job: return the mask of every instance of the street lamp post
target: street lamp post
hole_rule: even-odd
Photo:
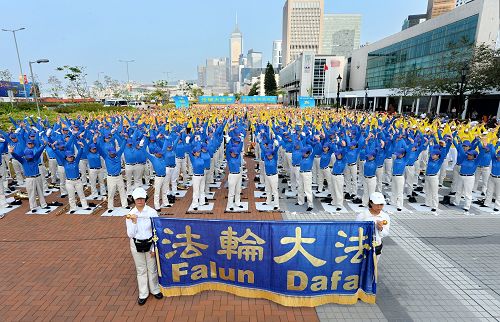
[[[467,80],[468,66],[465,64],[462,69],[461,72],[461,77],[459,87],[459,105],[458,103],[460,113],[463,113],[464,98],[464,94],[465,88],[467,84]]]
[[[342,80],[342,78],[340,74],[339,75],[337,78],[337,85],[338,83],[337,92],[337,112],[339,111],[340,99],[340,87]]]
[[[126,64],[127,81],[127,87],[128,87],[130,83],[129,74],[129,63],[135,62],[135,60],[120,60],[118,61]]]
[[[369,85],[367,81],[365,89],[365,96],[363,106],[364,104],[363,108],[364,110],[368,109],[365,107],[367,106],[368,98],[368,92],[369,88],[368,84]]]
[[[36,83],[35,82],[34,76],[32,68],[32,64],[35,63],[39,64],[40,63],[47,63],[50,61],[47,59],[40,59],[33,62],[31,60],[29,63],[30,70],[32,82],[32,87],[33,85],[34,89],[33,91],[39,118],[40,116],[40,111],[38,99],[37,95],[39,90],[39,89]]]
[[[8,32],[12,32],[15,43],[15,44],[17,55],[20,71],[22,79],[23,89],[24,87],[25,96],[26,100],[28,99],[26,87],[26,85],[24,81],[24,75],[23,73],[21,61],[18,47],[16,35],[16,32],[19,31],[25,30],[25,28],[23,27],[21,28],[20,28],[12,30],[6,29],[2,29],[2,31]]]

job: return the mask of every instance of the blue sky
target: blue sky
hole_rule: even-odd
[[[270,59],[273,40],[282,38],[282,8],[285,0],[213,0],[209,1],[195,0],[176,1],[172,0],[145,0],[141,1],[121,0],[49,0],[26,0],[24,1],[1,1],[2,16],[0,28],[11,29],[22,27],[27,29],[17,34],[24,74],[28,73],[28,61],[43,58],[49,59],[50,63],[33,66],[43,83],[51,75],[59,75],[55,68],[64,65],[86,65],[89,83],[96,81],[99,71],[121,81],[126,81],[125,65],[117,60],[134,59],[135,63],[130,64],[130,79],[142,82],[148,82],[166,78],[165,72],[171,72],[170,79],[196,79],[196,66],[203,64],[207,57],[228,56],[228,38],[234,27],[236,11],[243,36],[245,53],[250,48],[263,52],[265,61]],[[330,13],[362,13],[362,43],[375,41],[399,31],[406,15],[426,12],[427,0],[325,0],[325,12]],[[0,70],[9,69],[17,79],[19,71],[12,33],[0,32]]]

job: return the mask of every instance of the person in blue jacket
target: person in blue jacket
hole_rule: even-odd
[[[460,170],[460,182],[456,192],[455,199],[452,204],[456,206],[460,205],[461,198],[464,197],[465,198],[465,202],[463,210],[468,214],[472,201],[472,194],[474,183],[475,177],[475,173],[479,163],[478,154],[476,150],[469,150],[466,154],[466,159],[462,163]]]
[[[497,143],[496,147],[490,150],[490,153],[492,162],[490,178],[488,180],[488,186],[486,192],[486,197],[484,201],[483,200],[483,205],[490,205],[492,202],[493,196],[495,197],[495,201],[493,205],[494,211],[498,212],[500,208],[500,151],[496,152],[496,150],[500,143]]]
[[[345,153],[345,148],[342,148],[335,151],[335,161],[330,175],[331,177],[331,191],[332,201],[329,205],[336,206],[336,211],[341,211],[343,206],[344,198],[344,173],[346,168],[347,162],[346,158],[344,157]]]
[[[43,184],[42,183],[38,164],[38,160],[44,151],[46,143],[43,146],[35,151],[26,148],[23,155],[16,154],[14,146],[9,146],[9,151],[14,159],[18,161],[21,165],[24,173],[27,193],[31,212],[34,213],[38,211],[37,207],[36,198],[39,198],[40,207],[44,209],[50,209],[44,198]]]
[[[301,181],[298,188],[298,201],[295,205],[303,205],[305,202],[305,197],[307,197],[307,202],[308,206],[307,211],[312,211],[314,206],[313,204],[312,183],[312,170],[314,158],[313,150],[311,146],[307,145],[302,150],[302,158],[300,162],[300,173]]]
[[[392,161],[392,177],[391,184],[392,186],[391,203],[397,206],[397,211],[402,211],[403,206],[405,181],[404,178],[405,170],[408,160],[405,148],[401,148],[394,152],[395,157]]]
[[[425,202],[424,206],[430,207],[432,212],[436,212],[439,204],[439,173],[441,166],[444,161],[446,157],[441,151],[440,149],[429,149],[429,158],[427,164],[425,175],[425,184],[424,188],[425,196]]]
[[[226,155],[227,163],[229,171],[228,178],[228,199],[226,209],[226,211],[234,211],[235,207],[242,209],[243,207],[241,204],[241,197],[240,195],[242,187],[241,159],[241,150],[237,147],[233,146],[226,150]]]
[[[205,167],[205,161],[200,157],[201,150],[201,146],[197,143],[193,148],[191,153],[188,154],[190,159],[191,164],[193,173],[192,183],[193,191],[193,195],[191,204],[190,209],[197,211],[199,206],[205,205],[204,185],[202,185],[204,177]]]

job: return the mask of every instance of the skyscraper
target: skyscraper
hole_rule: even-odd
[[[456,0],[428,0],[427,16],[427,20],[428,19],[434,18],[450,11],[454,9],[455,8],[457,3]]]
[[[206,89],[211,90],[215,94],[222,94],[228,90],[227,73],[227,63],[226,65],[227,58],[210,58],[206,60],[205,77],[205,85]]]
[[[281,69],[282,65],[282,41],[280,40],[275,40],[274,42],[273,40],[272,59],[272,64],[275,69]]]
[[[247,54],[247,66],[250,68],[262,68],[262,52],[258,52],[253,50],[254,49],[250,49]]]
[[[234,83],[239,80],[239,64],[240,56],[243,52],[243,38],[238,26],[237,15],[236,17],[236,23],[235,28],[231,35],[229,43],[229,71],[228,73],[230,85],[230,89],[234,92]]]
[[[311,52],[318,53],[321,46],[323,26],[324,0],[287,0],[284,5],[283,10],[283,34],[282,53],[285,66],[298,57],[302,53],[306,51]]]
[[[360,44],[361,14],[324,14],[324,21],[320,54],[326,55],[350,57],[352,51],[359,48]]]

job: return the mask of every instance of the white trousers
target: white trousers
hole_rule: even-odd
[[[133,188],[133,173],[135,165],[131,164],[126,164],[125,167],[126,188],[126,194],[130,196],[132,194]],[[135,186],[135,181],[134,184]]]
[[[405,183],[404,176],[392,176],[392,183],[391,181],[392,189],[391,202],[392,204],[397,206],[397,208],[403,208],[404,192],[404,185]]]
[[[47,173],[47,170],[43,164],[38,166],[39,170],[39,171],[41,175],[40,177],[42,182],[42,186],[44,190],[48,190],[48,185],[46,177]]]
[[[238,207],[241,205],[240,196],[242,185],[242,177],[241,173],[237,174],[231,174],[231,172],[228,176],[228,200],[226,209],[233,208],[234,208],[234,206]]]
[[[193,194],[191,206],[192,208],[196,208],[205,203],[204,196],[204,186],[202,186],[202,185],[204,181],[204,174],[203,176],[193,175],[192,184],[193,190]],[[202,200],[202,196],[203,194],[203,198]]]
[[[267,204],[271,204],[271,198],[273,198],[272,205],[275,207],[279,207],[279,202],[278,181],[278,174],[274,174],[276,175],[268,176],[266,174],[266,202]]]
[[[469,210],[472,202],[472,194],[474,183],[475,176],[464,176],[460,175],[461,179],[455,197],[455,205],[459,205],[462,196],[465,198],[465,202],[464,209]]]
[[[480,180],[481,182],[481,190],[479,190],[483,193],[486,193],[487,188],[488,180],[490,177],[491,171],[491,167],[487,166],[489,167],[477,167],[476,173],[475,176],[474,186],[473,190],[477,192],[479,185]]]
[[[344,175],[332,175],[330,172],[331,180],[331,193],[332,199],[331,204],[335,206],[342,207],[343,207],[344,197]]]
[[[259,182],[260,184],[264,184],[265,182],[265,168],[264,161],[260,160],[259,163]]]
[[[117,176],[112,176],[108,175],[107,177],[108,191],[108,198],[107,202],[109,211],[114,209],[114,200],[115,192],[118,190],[120,198],[121,205],[123,208],[127,207],[127,197],[125,189],[125,185],[121,174]]]
[[[446,178],[447,172],[447,167],[448,165],[445,159],[445,162],[443,162],[440,168],[439,177],[439,184],[442,185],[443,185],[444,179]]]
[[[174,194],[177,190],[177,178],[175,175],[175,167],[166,167],[166,174],[165,178],[166,188],[166,193],[169,194],[172,192],[174,192]]]
[[[133,166],[133,177],[134,183],[132,187],[132,191],[139,187],[142,187],[142,180],[144,176],[144,173],[146,164],[144,163],[139,163]],[[147,182],[145,183],[149,185],[149,182]]]
[[[79,165],[79,169],[81,176],[81,180],[84,185],[88,183],[88,179],[87,175],[88,169],[88,160],[86,159],[81,159]]]
[[[434,209],[438,209],[439,203],[439,171],[436,175],[432,176],[425,176],[425,183],[424,187],[425,197],[425,205]]]
[[[43,190],[43,186],[40,175],[39,176],[35,178],[31,178],[27,177],[25,181],[29,201],[30,209],[31,210],[35,209],[37,207],[36,198],[38,195],[40,206],[43,208],[47,206],[47,204],[44,198]]]
[[[81,180],[72,180],[66,179],[66,188],[68,192],[68,196],[70,208],[70,212],[77,209],[75,194],[78,194],[78,196],[82,205],[82,208],[88,208],[88,204],[86,199],[85,196],[83,188],[83,184]]]
[[[416,176],[415,170],[415,166],[413,165],[411,166],[406,166],[405,169],[405,180],[407,191],[407,195],[411,196],[413,192],[414,188],[413,186],[417,179]]]
[[[285,152],[286,167],[285,169],[288,175],[291,176],[293,171],[292,168],[293,168],[292,163],[292,153]]]
[[[316,155],[313,162],[312,175],[312,183],[317,184],[319,183],[319,178],[320,166],[319,168],[320,161],[320,157],[316,157]]]
[[[490,176],[489,180],[488,181],[488,185],[487,189],[486,194],[485,204],[490,204],[492,201],[494,195],[495,198],[495,203],[494,208],[499,209],[500,209],[500,178],[495,178],[497,177]]]
[[[330,194],[331,192],[331,184],[332,186],[331,177],[331,171],[330,167],[326,167],[326,168],[320,170],[319,172],[318,191],[321,192],[324,190],[324,182],[325,178],[327,182],[327,188]]]
[[[384,168],[385,180],[387,183],[391,183],[392,176],[393,160],[392,158],[386,158],[384,161]]]
[[[291,185],[291,190],[293,193],[297,193],[298,185],[299,187],[299,182],[301,182],[300,171],[300,167],[298,166],[292,166]]]
[[[310,172],[300,172],[300,174],[301,182],[299,183],[298,196],[298,204],[303,205],[305,201],[303,197],[307,197],[308,208],[309,207],[313,208],[312,182],[312,173]]]
[[[368,178],[364,177],[363,186],[363,190],[362,203],[363,205],[368,207],[370,195],[376,191],[377,183],[377,178],[375,177]]]
[[[60,192],[61,196],[63,195],[67,195],[68,193],[66,187],[66,176],[64,167],[58,165],[57,170],[58,176],[60,180]]]
[[[106,194],[106,188],[104,178],[105,178],[105,174],[104,169],[100,168],[102,169],[89,169],[89,182],[91,189],[91,195],[95,196],[98,194],[97,191],[97,181],[99,184],[99,188],[101,196],[102,195]]]
[[[377,182],[376,186],[376,190],[381,193],[383,193],[382,186],[382,182],[384,171],[383,166],[379,167],[378,167],[375,174],[376,174],[376,182]]]
[[[57,169],[58,165],[56,159],[49,159],[48,163],[49,165],[49,170],[51,179],[51,183],[54,184],[56,183],[58,178],[57,173]]]
[[[177,175],[177,176],[176,180],[179,180],[179,178],[182,174],[182,180],[183,183],[187,182],[187,159],[186,157],[182,159],[180,158],[176,158],[176,165],[175,172]]]
[[[154,181],[154,208],[157,210],[161,208],[161,205],[167,205],[169,204],[168,199],[168,183],[166,179],[166,177],[155,176]],[[160,197],[161,195],[161,199],[162,203],[160,203]]]
[[[348,193],[352,195],[357,195],[357,168],[357,164],[353,164],[355,165],[347,165],[345,169],[346,191]]]
[[[130,239],[130,247],[133,259],[135,264],[137,275],[138,286],[139,294],[139,298],[146,299],[149,295],[149,293],[154,294],[160,293],[160,289],[158,281],[158,275],[157,270],[156,261],[155,257],[152,257],[150,252],[142,253],[137,252],[133,239]]]
[[[451,187],[451,192],[456,192],[460,183],[461,178],[460,177],[459,170],[460,172],[460,167],[459,165],[455,165],[453,171],[453,179]]]
[[[24,178],[23,173],[22,166],[19,161],[13,158],[11,160],[13,168],[16,178],[17,183],[19,184],[23,184],[24,182]]]

